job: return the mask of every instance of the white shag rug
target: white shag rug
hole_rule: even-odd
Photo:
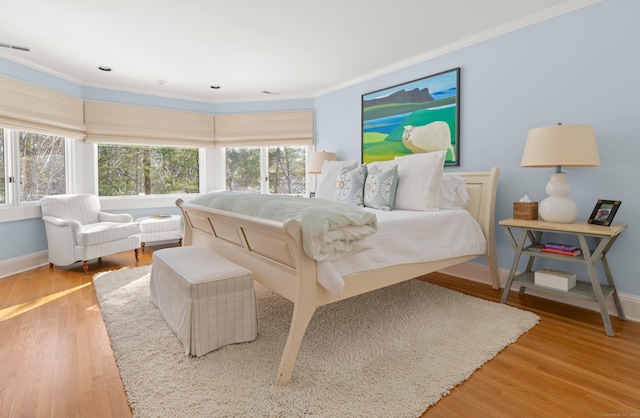
[[[537,323],[539,318],[533,313],[472,297],[428,283],[413,280],[319,308],[314,315],[304,337],[291,381],[284,387],[274,386],[276,372],[288,333],[293,304],[270,290],[256,283],[259,318],[259,333],[256,341],[226,346],[199,358],[186,356],[182,345],[167,325],[158,309],[149,300],[149,275],[151,266],[97,274],[93,279],[101,310],[134,417],[417,417],[476,370]]]

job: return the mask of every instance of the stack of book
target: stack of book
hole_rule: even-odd
[[[547,252],[564,255],[571,256],[575,256],[581,254],[581,250],[574,245],[558,243],[550,242],[546,243],[542,246],[542,252]]]

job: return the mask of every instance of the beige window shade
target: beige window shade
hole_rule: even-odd
[[[110,144],[174,146],[199,147],[209,147],[214,145],[214,115],[199,113],[102,102],[94,101],[85,101],[85,120],[87,136],[86,141],[90,142]]]
[[[229,147],[252,146],[287,145],[313,145],[314,137],[314,128],[313,111],[296,111],[292,112],[273,112],[238,114],[215,114],[215,146]]]
[[[0,76],[0,125],[11,129],[15,129],[48,135],[63,136],[71,138],[80,139],[85,137],[83,117],[83,100],[72,96],[4,76]]]

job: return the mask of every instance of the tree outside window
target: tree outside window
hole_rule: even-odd
[[[195,148],[184,148],[139,146],[105,145],[100,144],[98,148],[98,192],[100,196],[121,196],[199,193],[199,150]]]
[[[24,132],[19,132],[20,188],[20,202],[36,201],[45,196],[66,194],[65,147],[66,149],[65,138]]]
[[[225,149],[226,165],[226,190],[245,192],[281,194],[306,194],[306,146],[281,146],[275,147],[251,148],[247,147],[241,148],[229,148]],[[266,182],[260,182],[263,175]]]

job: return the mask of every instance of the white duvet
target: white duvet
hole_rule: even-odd
[[[378,231],[364,239],[361,244],[370,249],[354,255],[346,256],[337,260],[316,262],[318,282],[331,293],[339,295],[344,287],[343,277],[353,273],[366,271],[394,265],[433,261],[467,255],[486,253],[486,242],[480,226],[466,210],[456,209],[423,212],[417,211],[395,210],[388,212],[365,208],[377,215]]]

